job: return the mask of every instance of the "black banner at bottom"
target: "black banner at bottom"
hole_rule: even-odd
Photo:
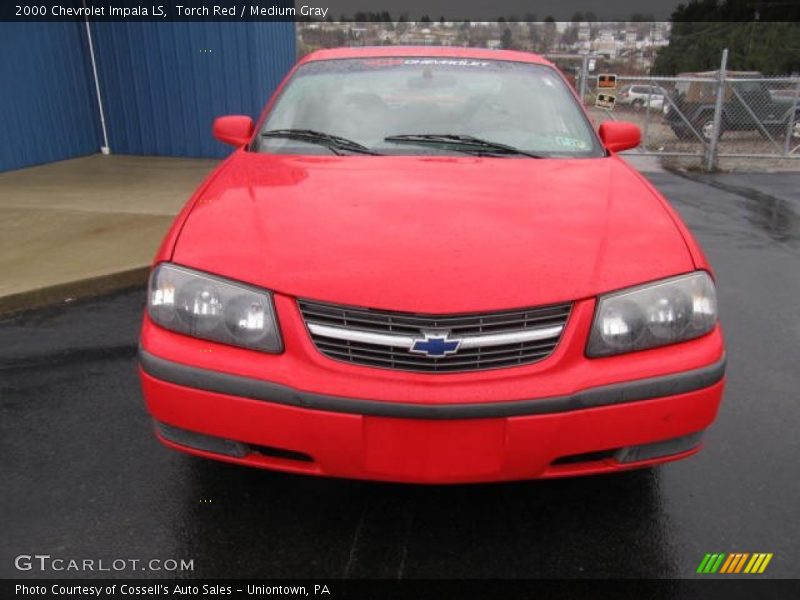
[[[204,598],[256,599],[275,598],[315,598],[323,600],[431,598],[440,599],[459,598],[500,599],[550,599],[607,598],[705,600],[719,598],[734,600],[762,597],[777,600],[800,598],[800,580],[792,579],[720,578],[681,580],[430,580],[212,580],[191,579],[171,580],[12,579],[3,580],[0,590],[0,599],[21,598],[83,599]]]

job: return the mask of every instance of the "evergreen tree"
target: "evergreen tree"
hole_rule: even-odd
[[[655,74],[672,75],[680,73],[713,70],[719,67],[722,49],[729,48],[728,66],[729,70],[748,70],[759,71],[767,75],[784,75],[800,72],[800,3],[776,2],[755,3],[750,0],[693,0],[687,4],[680,5],[672,15],[672,29],[668,45],[658,52],[653,69]]]

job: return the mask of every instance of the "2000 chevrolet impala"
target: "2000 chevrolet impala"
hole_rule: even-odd
[[[415,48],[322,50],[299,61],[256,123],[244,116],[219,117],[213,135],[237,149],[207,178],[180,213],[155,258],[141,338],[141,382],[159,440],[174,449],[239,464],[318,475],[411,482],[478,482],[614,472],[684,458],[700,450],[702,435],[716,417],[724,385],[724,352],[711,269],[696,241],[662,196],[615,153],[640,143],[635,125],[606,121],[596,133],[572,90],[555,67],[538,56],[509,51]]]

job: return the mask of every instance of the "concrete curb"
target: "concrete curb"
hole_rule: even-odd
[[[94,296],[146,285],[150,265],[127,270],[69,282],[0,297],[0,316],[4,317],[11,314],[61,303],[67,300],[72,300]]]

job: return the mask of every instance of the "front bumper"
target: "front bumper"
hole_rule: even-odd
[[[177,380],[184,379],[219,389],[230,386],[246,392],[248,383],[224,374],[197,371],[179,364],[163,361],[143,352],[141,356],[141,379],[148,407],[156,420],[158,437],[167,445],[193,454],[258,467],[337,477],[428,483],[449,483],[512,480],[612,472],[648,466],[689,456],[700,449],[700,433],[715,419],[723,388],[724,361],[677,376],[589,390],[574,396],[512,403],[453,406],[418,417],[402,416],[431,407],[420,405],[391,406],[395,416],[386,416],[386,403],[343,399],[338,411],[301,407],[308,401],[337,401],[333,398],[315,395],[251,381],[253,394],[249,398],[181,385],[152,376],[152,372]],[[641,395],[670,389],[678,393],[641,400]],[[274,391],[281,402],[264,401],[260,392]],[[581,399],[587,400],[586,408],[578,406]]]
[[[155,326],[145,317],[140,355],[140,373],[146,404],[156,423],[157,437],[168,446],[201,456],[257,467],[336,477],[422,483],[489,482],[600,473],[643,467],[689,456],[700,449],[700,435],[716,418],[724,383],[724,356],[720,328],[704,337],[674,346],[600,359],[587,359],[582,352],[594,310],[593,300],[576,303],[560,343],[551,356],[537,364],[491,371],[436,375],[390,371],[340,363],[322,356],[311,343],[294,300],[276,295],[276,305],[287,350],[281,355],[267,355],[186,337]]]

